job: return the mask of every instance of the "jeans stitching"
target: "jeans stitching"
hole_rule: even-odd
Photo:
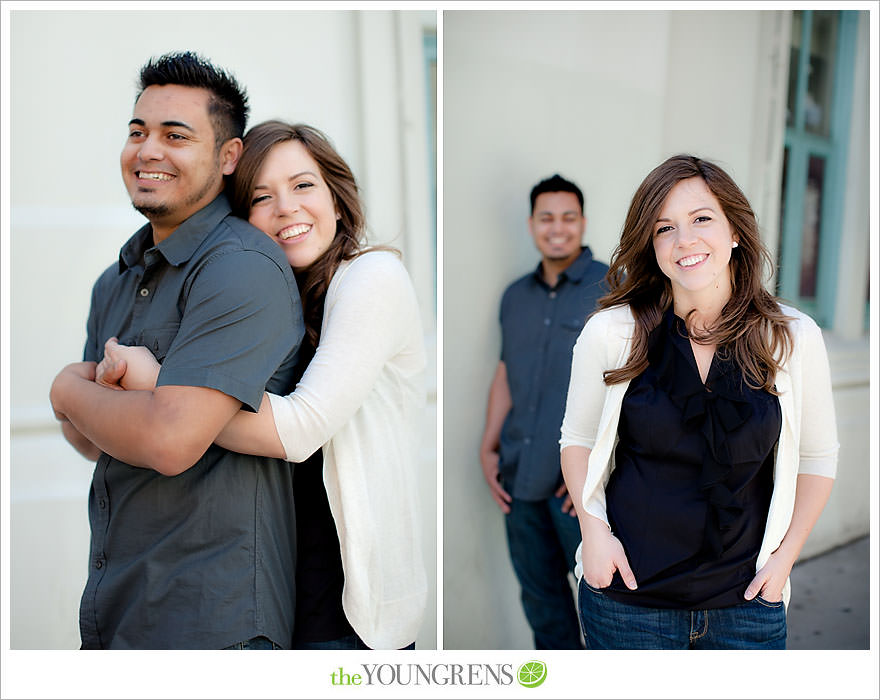
[[[690,642],[694,642],[707,634],[708,630],[708,616],[707,611],[691,611],[691,622],[689,636]],[[694,615],[699,612],[703,612],[703,620],[702,631],[695,632],[693,629]]]

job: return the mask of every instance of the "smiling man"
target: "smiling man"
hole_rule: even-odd
[[[119,259],[100,276],[93,290],[84,361],[64,368],[54,382],[50,397],[66,438],[83,454],[97,460],[89,500],[91,535],[89,573],[79,612],[82,648],[288,648],[293,637],[295,528],[291,467],[285,461],[231,453],[211,443],[238,409],[257,411],[265,390],[283,394],[289,391],[303,329],[301,309],[292,270],[277,246],[255,227],[232,216],[224,192],[224,176],[233,173],[241,153],[248,98],[230,75],[192,53],[173,53],[148,62],[140,72],[140,87],[121,157],[122,176],[133,205],[148,221],[121,249]],[[162,364],[155,392],[121,391],[94,383],[94,368],[111,336],[126,344],[147,346]]]
[[[521,587],[521,600],[538,649],[581,649],[580,628],[567,575],[575,563],[575,551],[581,538],[578,522],[562,478],[558,443],[571,367],[572,348],[589,315],[604,292],[603,280],[608,266],[593,259],[590,249],[581,245],[586,226],[583,192],[573,183],[557,175],[538,183],[531,191],[530,233],[542,258],[536,270],[509,285],[501,301],[502,353],[489,392],[486,423],[480,450],[482,468],[493,499],[504,513],[510,557]]]

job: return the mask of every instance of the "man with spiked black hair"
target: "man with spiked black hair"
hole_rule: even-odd
[[[233,173],[240,157],[247,114],[246,94],[229,74],[191,52],[179,52],[152,59],[141,69],[139,90],[121,157],[122,176],[133,205],[147,220],[94,285],[83,362],[71,364],[58,374],[49,395],[65,436],[84,456],[97,460],[88,503],[91,532],[89,570],[80,610],[81,647],[145,649],[290,648],[294,621],[295,526],[292,469],[282,460],[236,454],[213,444],[220,430],[239,409],[257,412],[265,390],[284,395],[291,388],[303,327],[299,296],[289,263],[278,246],[247,222],[232,216],[224,191],[224,176]],[[114,390],[126,367],[95,382],[95,369],[110,338],[145,347],[162,363],[154,392]]]
[[[248,98],[245,91],[231,74],[215,66],[205,59],[192,52],[175,52],[151,59],[140,70],[138,99],[149,86],[156,85],[161,86],[170,84],[205,89],[210,93],[208,108],[215,134],[215,140],[217,148],[230,139],[243,137],[249,112]]]
[[[580,541],[578,521],[562,478],[558,446],[574,342],[604,289],[602,282],[608,266],[593,259],[590,249],[581,244],[586,225],[583,194],[577,185],[557,174],[536,184],[530,192],[531,213],[527,225],[542,259],[536,269],[508,286],[501,303],[502,350],[489,393],[486,423],[480,450],[481,465],[492,497],[504,514],[510,558],[521,587],[521,600],[538,649],[581,649],[580,628],[567,575],[574,568],[576,548]]]

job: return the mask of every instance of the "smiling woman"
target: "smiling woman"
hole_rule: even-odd
[[[576,342],[562,435],[562,468],[578,514],[583,542],[578,558],[580,612],[587,648],[785,648],[788,575],[831,492],[838,448],[827,357],[819,328],[810,318],[777,302],[762,286],[761,265],[767,258],[750,205],[728,174],[710,162],[684,155],[668,159],[648,175],[634,195],[609,271],[610,290]]]
[[[731,283],[729,264],[732,251],[737,244],[730,223],[724,215],[721,206],[702,178],[696,177],[678,182],[670,191],[658,217],[653,246],[659,267],[672,285],[674,298],[684,313],[697,306],[702,296],[715,294],[715,290],[724,290],[717,300],[726,302]]]
[[[317,649],[412,647],[425,611],[427,585],[420,543],[419,512],[412,469],[418,420],[424,403],[423,373],[426,362],[418,306],[412,285],[396,251],[365,245],[365,226],[357,185],[349,167],[322,133],[307,125],[268,121],[253,127],[244,138],[244,149],[230,188],[233,211],[246,218],[284,251],[301,291],[307,335],[300,356],[301,378],[289,395],[265,394],[259,413],[239,412],[215,440],[216,444],[236,453],[281,457],[295,463],[293,492],[297,524],[294,647]],[[98,368],[98,382],[116,376],[125,389],[153,390],[160,368],[150,351],[109,342],[105,361]],[[157,188],[176,185],[174,177]]]
[[[336,232],[336,223],[341,218],[334,204],[332,193],[320,173],[321,169],[302,142],[293,140],[277,144],[270,151],[256,177],[248,220],[275,240],[283,249],[293,270],[300,271],[312,264],[328,250]]]

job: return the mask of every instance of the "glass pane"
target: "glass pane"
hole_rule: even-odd
[[[807,183],[804,195],[804,215],[802,233],[799,297],[813,300],[816,296],[818,257],[820,237],[820,228],[825,179],[825,159],[818,156],[811,156],[809,160]]]
[[[829,132],[829,120],[831,103],[833,75],[837,33],[838,13],[833,11],[813,11],[810,45],[809,72],[807,82],[807,91],[804,104],[804,127],[806,131],[820,135],[827,136]]]
[[[802,29],[803,11],[795,11],[792,13],[791,40],[788,81],[787,109],[786,110],[786,127],[794,127],[794,122],[795,104]]]

